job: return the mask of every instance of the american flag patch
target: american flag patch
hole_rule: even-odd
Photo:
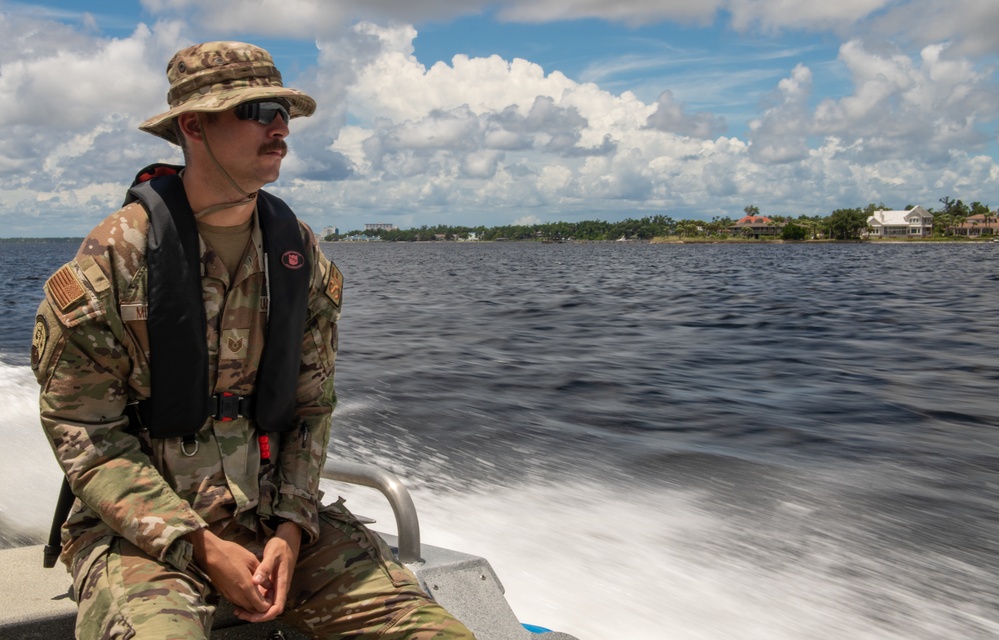
[[[46,284],[46,288],[60,310],[64,312],[75,303],[85,296],[84,288],[72,267],[68,264],[62,267],[51,276]]]

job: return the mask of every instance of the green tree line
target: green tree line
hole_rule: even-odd
[[[529,225],[512,225],[495,227],[442,225],[392,230],[353,231],[329,237],[325,240],[339,240],[359,236],[376,237],[385,241],[412,241],[463,240],[473,236],[481,240],[537,240],[555,242],[570,240],[585,241],[604,241],[621,239],[646,240],[658,237],[695,238],[726,238],[732,236],[732,228],[738,220],[727,217],[714,217],[711,221],[697,220],[675,220],[668,215],[659,214],[640,218],[629,218],[615,222],[596,220],[573,222],[552,222]],[[862,208],[837,209],[827,216],[790,216],[761,214],[756,204],[744,207],[744,214],[755,216],[765,215],[771,222],[782,227],[779,237],[785,240],[803,240],[815,238],[842,240],[858,239],[867,229],[867,220],[875,211],[891,209],[882,203],[872,203]],[[968,205],[946,196],[939,201],[943,204],[942,210],[926,209],[934,215],[933,236],[943,237],[951,234],[950,228],[958,225],[971,215],[981,214],[992,215],[989,206],[978,202]],[[906,210],[912,209],[914,205],[907,205]]]

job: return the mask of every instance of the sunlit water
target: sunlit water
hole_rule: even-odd
[[[996,355],[999,348],[999,245],[766,245],[748,246],[468,244],[326,245],[347,279],[337,372],[340,398],[330,455],[376,463],[399,474],[412,490],[420,513],[423,542],[486,556],[500,577],[521,619],[571,633],[584,640],[993,638],[999,636],[999,447]],[[26,360],[32,320],[44,278],[75,251],[74,245],[0,245],[0,428],[7,464],[0,466],[0,533],[7,545],[41,541],[47,529],[59,481],[57,468],[37,424],[36,387]],[[375,491],[328,484],[325,488],[392,533],[392,514]]]

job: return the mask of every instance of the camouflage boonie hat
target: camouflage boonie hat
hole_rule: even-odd
[[[170,83],[167,100],[171,110],[144,121],[138,128],[178,145],[172,123],[173,119],[185,112],[222,112],[246,101],[269,98],[283,98],[290,103],[290,114],[292,118],[312,115],[316,107],[315,100],[302,92],[284,87],[280,73],[275,66],[271,55],[264,49],[243,42],[210,42],[191,46],[176,53],[167,65],[167,77]]]

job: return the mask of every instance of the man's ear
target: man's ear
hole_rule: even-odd
[[[183,134],[187,137],[194,140],[201,140],[203,135],[200,121],[196,113],[188,112],[178,116],[178,124]]]

